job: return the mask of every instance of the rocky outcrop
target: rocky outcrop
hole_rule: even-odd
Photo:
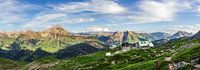
[[[22,31],[21,36],[24,37],[28,38],[33,39],[37,38],[41,36],[39,32],[35,32],[31,30],[28,30],[23,32]]]

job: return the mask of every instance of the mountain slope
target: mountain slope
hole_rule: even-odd
[[[169,38],[170,34],[162,32],[153,32],[155,33],[150,33],[150,37],[151,35],[155,41],[156,40],[167,39],[168,36]]]
[[[126,42],[133,43],[135,43],[139,41],[140,39],[141,38],[148,39],[146,35],[144,34],[137,33],[132,31],[125,31],[123,32],[114,32],[113,35],[111,35],[107,42],[114,44],[118,43],[118,44]]]
[[[6,59],[2,58],[0,58],[0,70],[18,70],[23,69],[23,68],[25,65],[26,64],[22,62],[18,62]]]
[[[46,30],[45,30],[42,32],[41,33],[42,36],[45,37],[56,38],[61,37],[65,37],[70,35],[70,33],[60,26],[58,25],[56,26],[55,26]]]
[[[186,31],[178,31],[178,32],[169,37],[169,39],[175,39],[183,37],[188,37],[192,36],[192,33],[184,32]]]
[[[196,33],[192,38],[195,39],[200,39],[200,31]]]

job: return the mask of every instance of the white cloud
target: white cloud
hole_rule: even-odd
[[[194,34],[198,32],[199,30],[200,32],[200,24],[195,24],[191,25],[173,25],[172,27],[160,29],[150,30],[152,29],[148,30],[144,30],[140,32],[144,32],[151,33],[154,32],[165,32],[171,34],[173,34],[177,32],[178,31],[184,31],[189,32]]]
[[[105,27],[96,26],[93,26],[86,28],[86,32],[106,32],[111,31],[109,28]]]
[[[184,11],[192,8],[195,12],[200,14],[200,0],[197,1],[183,0],[139,0],[139,3],[134,5],[130,5],[130,7],[125,7],[121,5],[117,2],[119,0],[86,0],[82,2],[73,2],[54,5],[49,5],[51,6],[46,7],[46,5],[40,5],[42,6],[34,5],[29,3],[25,3],[20,1],[12,0],[0,0],[0,24],[13,23],[22,23],[17,26],[21,26],[23,28],[32,28],[37,29],[42,28],[48,26],[56,25],[61,24],[59,25],[72,24],[83,23],[92,22],[98,20],[101,22],[102,19],[103,20],[111,26],[120,26],[125,24],[140,23],[161,22],[172,21],[176,19],[176,15],[180,12],[184,12]],[[94,26],[87,29],[90,31],[109,31],[109,28],[105,27]],[[42,10],[39,10],[39,12],[32,14],[32,10],[38,10],[38,8],[41,9],[52,9],[50,10],[46,11]],[[194,31],[193,29],[188,26],[182,26],[185,27],[192,29],[186,31]],[[82,13],[86,11],[94,12],[92,13]],[[196,5],[194,5],[194,2],[196,2]],[[133,6],[135,8],[129,8]],[[102,21],[105,25],[103,26],[107,25]],[[74,13],[78,13],[79,14],[74,14]],[[177,30],[179,29],[175,29],[173,30]],[[14,24],[13,27],[15,26]]]
[[[0,0],[0,16],[1,14],[0,19],[0,23],[14,23],[19,21],[23,21],[24,19],[22,15],[18,15],[17,13],[24,10],[21,10],[25,8],[22,6],[22,9],[19,9],[20,7],[18,2],[10,0]]]
[[[42,14],[44,15],[39,15],[34,18],[31,20],[25,23],[26,24],[22,27],[29,28],[31,28],[42,25],[45,25],[50,22],[56,19],[60,19],[62,17],[66,15],[62,14]]]
[[[34,28],[38,26],[42,26],[40,25],[45,26],[45,25],[48,26],[52,25],[65,24],[71,24],[82,23],[91,22],[95,20],[94,18],[85,18],[73,17],[69,17],[68,14],[58,13],[48,13],[50,14],[44,13],[46,14],[42,14],[37,16],[31,20],[25,23],[26,24],[22,27],[27,28]]]
[[[63,21],[66,23],[73,24],[80,23],[91,22],[95,20],[94,18],[76,18],[72,19]]]
[[[173,0],[169,1],[169,0],[164,1],[166,0],[161,1],[148,0],[142,1],[138,4],[137,8],[139,9],[137,13],[133,13],[135,14],[127,17],[128,18],[134,21],[135,22],[141,23],[154,22],[170,21],[173,21],[175,18],[178,12],[182,12],[180,11],[191,8],[190,3],[186,1],[182,1],[182,2],[177,0]]]
[[[197,16],[200,16],[200,5],[198,6],[196,6],[195,11],[197,14]]]
[[[125,8],[114,1],[112,0],[90,0],[92,1],[82,2],[76,2],[64,4],[62,4],[58,6],[57,5],[52,7],[54,7],[54,10],[67,13],[81,12],[85,11],[89,11],[98,13],[111,14],[121,14],[127,11],[126,10]]]
[[[200,29],[200,24],[196,24],[192,25],[182,25],[176,26],[173,28],[172,28],[168,30],[175,31],[185,31],[195,33],[199,31]]]
[[[39,9],[39,6],[35,5],[22,3],[14,0],[0,0],[0,16],[1,14],[0,19],[0,24],[14,23],[18,23],[26,21],[27,20],[26,16],[27,17],[26,11],[30,11],[35,9]]]

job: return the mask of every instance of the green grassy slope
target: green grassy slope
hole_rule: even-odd
[[[0,58],[0,70],[18,70],[23,69],[23,65],[24,67],[26,63],[22,62],[18,62],[6,59],[2,58]]]
[[[81,56],[76,57],[68,59],[59,60],[53,57],[48,57],[42,58],[25,65],[24,69],[34,70],[38,69],[36,70],[156,70],[154,69],[163,70],[168,70],[168,64],[172,63],[173,62],[175,63],[183,61],[188,62],[193,59],[200,58],[200,40],[178,39],[180,40],[175,40],[171,41],[166,44],[162,45],[162,47],[146,49],[137,49],[128,51],[128,52],[117,54],[113,56],[105,56],[105,53],[109,51],[113,51],[112,52],[114,51],[112,50],[97,52],[92,54]],[[193,69],[193,67],[189,66],[187,66],[180,69],[184,70]],[[167,61],[164,60],[165,57],[172,57],[172,61],[167,62]],[[181,47],[185,45],[190,45],[190,47],[188,48],[183,48]]]
[[[155,69],[168,70],[168,64],[172,62],[186,61],[186,62],[198,57],[200,57],[200,52],[197,51],[200,51],[200,45],[198,44],[194,44],[192,43],[197,43],[200,41],[198,40],[193,40],[181,39],[179,40],[175,40],[166,44],[159,48],[152,48],[148,49],[132,50],[130,51],[125,53],[121,53],[113,56],[107,57],[105,56],[105,52],[99,52],[91,55],[83,56],[78,57],[66,60],[63,60],[59,63],[51,68],[52,70],[57,69],[62,70],[66,69],[71,70],[75,69],[86,70],[151,70]],[[181,47],[182,46],[186,44],[192,44],[190,48],[180,49]],[[163,61],[165,57],[172,57],[172,61],[170,62]],[[176,51],[175,53],[171,52],[172,50]],[[172,54],[175,54],[173,57]],[[186,67],[185,69],[187,69]],[[173,47],[174,46],[176,47]]]

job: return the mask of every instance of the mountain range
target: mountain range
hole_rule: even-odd
[[[183,31],[179,31],[170,37],[169,34],[161,32],[151,33],[150,34],[146,33],[137,33],[133,31],[127,31],[107,32],[78,33],[74,34],[69,32],[60,26],[59,25],[57,26],[52,27],[40,32],[36,32],[31,30],[16,32],[1,32],[0,35],[0,49],[2,53],[0,55],[2,57],[19,60],[26,60],[31,61],[35,59],[28,59],[31,58],[31,57],[37,59],[37,57],[42,57],[44,56],[40,55],[41,53],[47,55],[55,55],[59,57],[59,58],[63,58],[67,57],[68,58],[74,56],[83,55],[98,51],[107,48],[109,44],[110,45],[115,44],[120,45],[125,42],[134,43],[138,42],[141,38],[144,39],[151,41],[160,40],[155,42],[159,43],[168,38],[172,39],[175,38],[179,38],[189,36],[191,36],[191,33],[188,33]],[[197,34],[192,37],[194,38],[199,38],[198,32]],[[66,55],[67,53],[67,56],[63,57],[60,56]],[[15,56],[19,54],[21,54],[21,56]],[[14,52],[17,54],[12,54]],[[79,49],[79,50],[76,49],[80,48]]]
[[[175,39],[183,37],[191,37],[192,35],[192,33],[189,33],[185,31],[178,31],[178,32],[169,37],[169,39]]]
[[[186,38],[183,37],[181,38],[171,40],[164,44],[158,45],[158,46],[154,48],[144,49],[133,49],[129,51],[121,53],[119,49],[112,49],[96,52],[89,54],[82,53],[83,55],[80,54],[80,50],[88,50],[86,51],[92,50],[97,51],[97,49],[93,48],[88,49],[80,48],[81,45],[75,45],[68,49],[67,50],[63,49],[65,51],[60,51],[59,56],[48,56],[47,55],[44,51],[39,53],[33,53],[36,54],[45,56],[47,56],[27,63],[0,58],[0,65],[2,70],[31,70],[134,70],[132,69],[141,70],[170,70],[168,69],[177,70],[198,70],[198,67],[197,67],[200,63],[200,53],[198,52],[200,49],[200,40],[195,37],[200,37],[199,32],[198,33],[193,36],[194,37]],[[72,56],[75,55],[68,52],[69,53],[65,53],[68,51],[72,51],[73,50],[77,50],[71,53],[79,54],[80,55],[77,57],[60,60],[56,58],[62,58],[67,56],[68,55]],[[114,53],[116,54],[109,56],[104,55],[109,52]],[[34,57],[33,55],[31,58]],[[42,50],[37,50],[40,51]]]
[[[171,36],[170,35],[170,34],[162,32],[156,32],[148,34],[153,37],[154,40],[166,39]]]
[[[91,36],[75,36],[70,33],[66,30],[60,26],[54,26],[54,27],[46,29],[46,30],[40,32],[30,31],[32,30],[17,32],[8,32],[0,33],[0,56],[2,57],[11,59],[16,60],[27,61],[31,61],[38,58],[51,55],[55,55],[61,58],[60,56],[63,55],[68,55],[65,57],[68,57],[86,54],[98,51],[104,48],[104,45],[100,43],[97,39]],[[79,51],[75,50],[75,46],[78,50]],[[11,54],[14,52],[15,52],[15,54]],[[70,51],[65,51],[68,50]],[[76,52],[78,53],[73,53]],[[63,56],[61,57],[64,58]],[[70,49],[72,50],[69,50]],[[45,55],[42,55],[43,54]]]
[[[146,34],[142,33],[138,33],[131,31],[115,31],[117,32],[113,32],[112,36],[111,34],[109,35],[105,35],[101,36],[103,35],[97,36],[97,37],[99,40],[106,44],[110,44],[121,45],[119,44],[127,42],[130,43],[135,43],[141,40],[142,39],[151,40],[151,37]]]
[[[14,70],[37,70],[37,69],[41,70],[45,69],[49,70],[61,70],[66,69],[71,70],[78,69],[95,70],[93,69],[99,70],[114,69],[125,70],[140,69],[138,70],[144,69],[151,70],[154,68],[167,69],[169,64],[177,64],[184,61],[189,61],[197,59],[196,57],[200,57],[198,51],[199,51],[199,47],[200,31],[194,35],[190,33],[183,31],[179,31],[172,35],[163,32],[147,33],[137,33],[133,31],[127,31],[105,32],[79,33],[71,33],[66,30],[60,26],[55,26],[40,32],[30,30],[17,32],[0,32],[0,69],[5,70],[14,68]],[[111,49],[106,49],[111,45],[116,45],[120,46],[122,42],[123,43],[135,43],[141,40],[141,39],[145,39],[153,42],[156,48],[142,49],[133,49],[127,52],[120,53],[121,50],[119,48]],[[162,58],[169,57],[173,58],[172,62],[167,62]],[[108,52],[114,54],[108,57],[104,55]],[[176,67],[179,68],[181,67]]]

